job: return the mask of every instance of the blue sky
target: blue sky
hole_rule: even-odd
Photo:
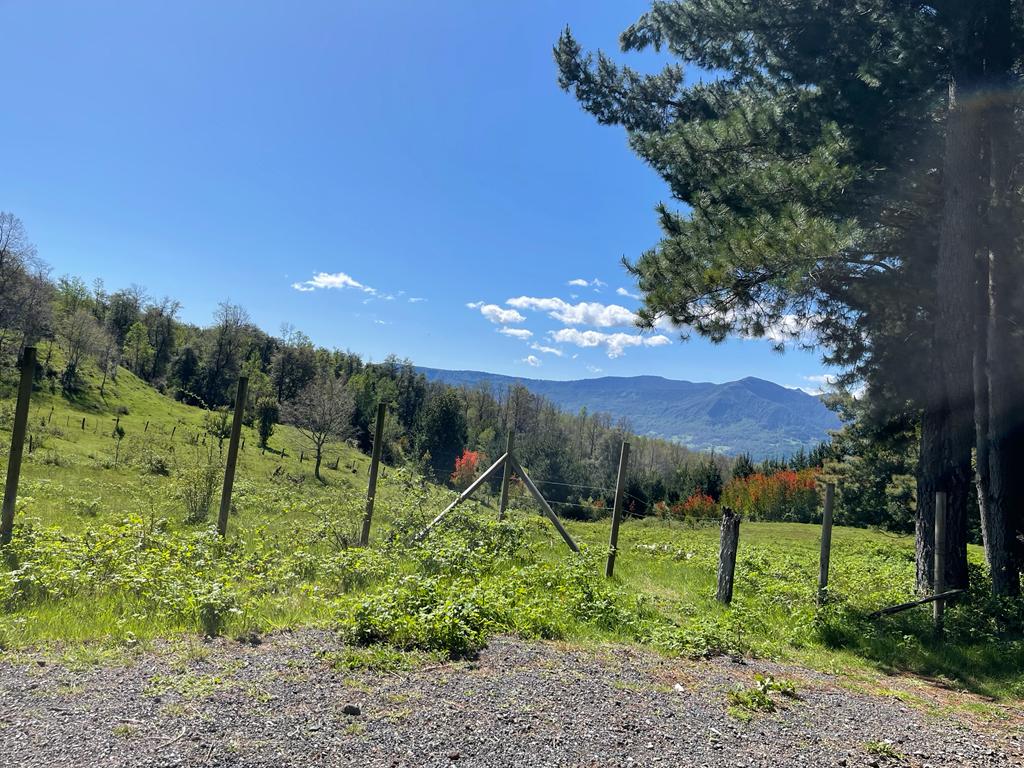
[[[244,304],[255,322],[271,333],[290,322],[320,344],[347,348],[378,361],[391,352],[424,365],[559,379],[642,374],[719,382],[751,375],[812,389],[823,372],[816,354],[793,350],[779,356],[765,341],[683,342],[671,329],[639,337],[628,325],[636,292],[619,261],[651,247],[658,239],[653,205],[669,198],[665,184],[629,151],[623,130],[599,126],[558,88],[550,49],[567,23],[585,46],[616,50],[618,34],[647,7],[633,0],[501,3],[370,0],[339,2],[0,2],[5,104],[0,130],[5,159],[0,177],[0,208],[19,215],[53,272],[103,278],[110,289],[136,283],[183,301],[183,319],[206,324],[219,300]],[[640,69],[659,66],[654,54],[628,57]]]

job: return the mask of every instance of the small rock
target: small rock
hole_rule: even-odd
[[[343,711],[344,715],[357,716],[361,714],[361,709],[359,705],[353,704],[347,704],[343,707]]]
[[[448,754],[448,758],[454,761],[459,759],[461,754],[457,751],[453,751]]]

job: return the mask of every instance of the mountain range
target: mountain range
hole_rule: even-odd
[[[552,401],[565,411],[576,412],[581,408],[626,418],[635,434],[665,438],[697,450],[710,450],[730,454],[748,453],[755,459],[789,455],[803,448],[808,449],[829,438],[829,431],[840,428],[839,418],[824,405],[820,397],[754,377],[719,384],[668,379],[656,376],[608,377],[563,381],[522,378],[476,371],[418,368],[430,380],[467,388],[487,383],[495,392],[518,384]]]

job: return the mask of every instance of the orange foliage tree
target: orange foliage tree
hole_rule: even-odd
[[[730,507],[750,520],[812,522],[819,515],[819,499],[815,481],[817,470],[813,469],[798,470],[783,470],[771,474],[755,473],[745,478],[734,478],[727,483],[722,493],[722,505]]]
[[[456,457],[455,464],[455,468],[450,477],[450,481],[454,487],[460,490],[464,490],[476,479],[481,452],[465,449],[461,456]]]

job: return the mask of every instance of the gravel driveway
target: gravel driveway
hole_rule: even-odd
[[[611,647],[590,650],[499,637],[474,660],[387,674],[335,670],[322,655],[342,648],[328,632],[277,633],[255,646],[228,641],[164,643],[113,664],[78,666],[21,656],[0,663],[0,766],[70,766],[704,766],[997,766],[1024,765],[1024,727],[1020,711],[1004,709],[996,726],[989,712],[984,721],[929,712],[923,693],[916,706],[908,706],[896,690],[884,696],[855,692],[825,675],[762,662],[668,660],[635,648]],[[797,699],[772,693],[775,711],[728,711],[730,689],[753,684],[755,672],[794,682]]]

